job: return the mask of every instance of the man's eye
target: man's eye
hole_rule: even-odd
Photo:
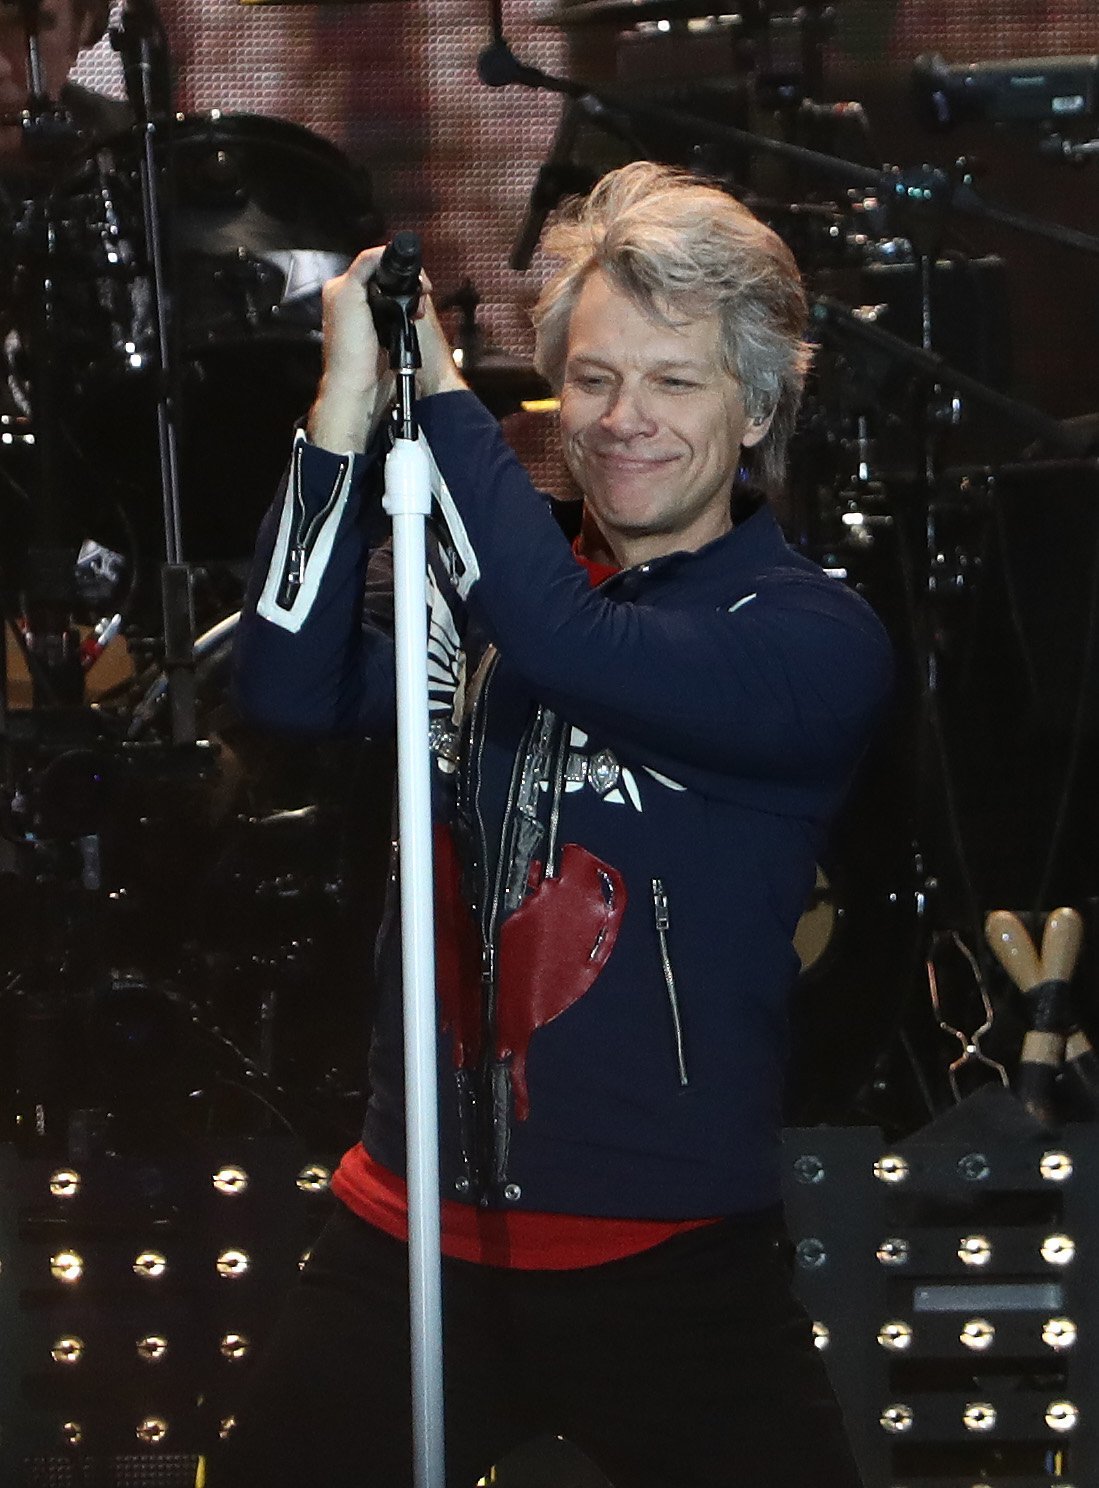
[[[667,376],[661,379],[662,385],[667,388],[674,390],[689,390],[695,388],[697,384],[687,379]]]
[[[605,375],[590,373],[588,374],[579,374],[572,379],[574,385],[583,390],[598,390],[607,387],[609,380]]]

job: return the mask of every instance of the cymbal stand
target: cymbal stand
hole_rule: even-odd
[[[171,740],[174,745],[193,745],[198,737],[194,664],[195,627],[192,567],[184,560],[176,414],[177,378],[173,358],[168,290],[161,225],[161,193],[157,165],[158,146],[162,140],[169,145],[163,156],[170,164],[171,82],[166,33],[154,0],[125,0],[119,24],[111,28],[111,43],[122,59],[127,91],[141,134],[139,176],[148,264],[158,382],[157,421],[165,560],[161,568],[161,593],[164,633],[164,667],[168,680]]]
[[[48,169],[43,177],[30,176],[36,187],[24,205],[24,217],[16,232],[20,266],[30,269],[34,284],[16,281],[34,303],[23,327],[30,359],[38,482],[22,584],[21,616],[7,615],[7,593],[4,609],[30,673],[33,707],[79,705],[84,697],[78,635],[72,624],[76,551],[72,541],[71,503],[63,493],[57,463],[58,411],[55,346],[58,236]],[[40,0],[18,0],[26,47],[27,102],[20,119],[22,153],[34,170],[61,162],[78,138],[69,117],[48,97],[39,46]]]

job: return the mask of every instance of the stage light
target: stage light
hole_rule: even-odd
[[[824,1180],[825,1174],[824,1165],[819,1157],[811,1154],[805,1154],[797,1158],[793,1164],[793,1171],[796,1178],[799,1182],[807,1185],[820,1183]]]
[[[311,1259],[312,1253],[312,1248],[307,1248],[301,1255],[298,1262],[298,1267],[299,1271],[303,1271]]]
[[[147,1250],[138,1254],[133,1261],[132,1267],[134,1274],[145,1279],[156,1279],[164,1275],[167,1269],[167,1260],[163,1253],[153,1250]]]
[[[225,1164],[214,1173],[212,1180],[214,1188],[221,1193],[231,1196],[241,1194],[248,1188],[250,1180],[245,1170],[236,1164]]]
[[[231,1414],[221,1419],[218,1432],[220,1440],[226,1440],[235,1428],[237,1424],[237,1418]]]
[[[827,1262],[827,1254],[823,1242],[817,1237],[807,1237],[798,1242],[795,1248],[795,1256],[798,1265],[804,1269],[819,1269]]]
[[[1048,1347],[1056,1351],[1063,1351],[1075,1346],[1077,1339],[1077,1329],[1075,1323],[1067,1317],[1051,1317],[1044,1323],[1041,1334],[1042,1340]]]
[[[251,1346],[249,1339],[244,1335],[230,1332],[224,1335],[219,1344],[220,1353],[228,1360],[237,1361],[244,1359],[250,1351]]]
[[[957,1164],[958,1170],[962,1177],[969,1182],[981,1182],[991,1177],[991,1166],[985,1154],[978,1152],[972,1152],[963,1156]]]
[[[910,1255],[910,1248],[907,1240],[900,1237],[889,1237],[881,1242],[876,1253],[878,1261],[884,1266],[897,1267],[907,1263]]]
[[[85,1345],[82,1339],[67,1334],[57,1339],[51,1347],[51,1356],[56,1363],[64,1365],[73,1365],[79,1362],[83,1356],[85,1349]]]
[[[49,1182],[50,1193],[55,1197],[62,1198],[72,1198],[79,1192],[81,1185],[81,1177],[77,1171],[70,1169],[60,1169],[51,1174]]]
[[[819,1351],[823,1351],[828,1347],[831,1340],[831,1333],[826,1324],[817,1321],[812,1324],[812,1330],[814,1347]]]
[[[986,1236],[978,1234],[963,1236],[959,1244],[957,1253],[963,1264],[973,1267],[983,1267],[989,1264],[992,1258],[992,1245]]]
[[[968,1431],[975,1432],[990,1432],[995,1429],[997,1422],[997,1413],[995,1408],[990,1402],[971,1402],[966,1405],[962,1416],[963,1424]]]
[[[896,1352],[902,1352],[910,1348],[913,1338],[913,1329],[908,1323],[902,1320],[892,1320],[882,1325],[877,1335],[877,1342],[885,1349]]]
[[[308,1193],[317,1193],[324,1192],[329,1186],[332,1177],[330,1169],[319,1163],[310,1163],[301,1169],[296,1178],[296,1185],[300,1191]]]
[[[1074,1430],[1078,1424],[1079,1414],[1078,1410],[1074,1403],[1066,1400],[1059,1400],[1050,1403],[1045,1413],[1045,1420],[1050,1429],[1059,1432],[1068,1432]]]
[[[166,1438],[169,1428],[167,1421],[157,1416],[147,1416],[141,1420],[135,1430],[136,1437],[145,1444],[154,1445],[158,1444]]]
[[[1071,1156],[1063,1151],[1050,1151],[1043,1154],[1039,1166],[1039,1171],[1042,1178],[1048,1182],[1061,1183],[1071,1178],[1074,1170]]]
[[[899,1154],[885,1154],[874,1163],[873,1171],[875,1178],[882,1182],[890,1184],[898,1184],[904,1182],[910,1176],[910,1169],[907,1160]]]
[[[137,1354],[144,1362],[155,1363],[163,1359],[168,1349],[168,1341],[165,1336],[157,1334],[148,1334],[138,1340],[135,1345]]]
[[[901,1434],[910,1430],[914,1424],[914,1413],[909,1405],[901,1403],[892,1403],[884,1409],[879,1419],[884,1430],[891,1434]]]
[[[219,1253],[216,1263],[218,1274],[227,1278],[234,1279],[244,1276],[251,1269],[251,1259],[247,1252],[239,1248],[231,1247],[225,1249]]]
[[[57,1280],[68,1285],[78,1282],[84,1274],[84,1261],[80,1254],[72,1250],[61,1250],[50,1257],[50,1267],[51,1275]]]
[[[972,1318],[965,1322],[959,1335],[960,1342],[967,1348],[974,1351],[984,1351],[991,1347],[995,1340],[995,1326],[987,1320],[982,1318]]]
[[[83,1440],[83,1428],[80,1422],[73,1421],[65,1421],[60,1428],[60,1433],[62,1440],[66,1445],[74,1447],[79,1446]]]
[[[1068,1266],[1075,1258],[1075,1243],[1071,1237],[1065,1234],[1058,1233],[1047,1236],[1042,1242],[1040,1249],[1043,1258],[1049,1265]]]

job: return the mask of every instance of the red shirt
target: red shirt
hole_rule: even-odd
[[[639,1253],[682,1231],[708,1225],[713,1220],[659,1221],[594,1217],[524,1211],[483,1210],[475,1206],[446,1200],[441,1204],[441,1249],[450,1258],[515,1269],[562,1270],[591,1266]],[[408,1241],[407,1187],[404,1179],[379,1165],[359,1143],[345,1154],[332,1180],[332,1192],[358,1216],[395,1239]]]

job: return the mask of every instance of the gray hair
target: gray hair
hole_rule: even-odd
[[[639,160],[609,173],[546,234],[544,249],[564,263],[542,292],[533,314],[536,339],[535,366],[557,392],[565,371],[569,318],[589,274],[600,269],[647,314],[671,325],[673,311],[691,319],[718,318],[722,365],[739,383],[747,414],[756,418],[774,412],[770,429],[753,453],[753,483],[771,495],[782,489],[788,450],[811,352],[803,337],[807,322],[807,301],[794,257],[781,239],[732,196],[684,171]]]

